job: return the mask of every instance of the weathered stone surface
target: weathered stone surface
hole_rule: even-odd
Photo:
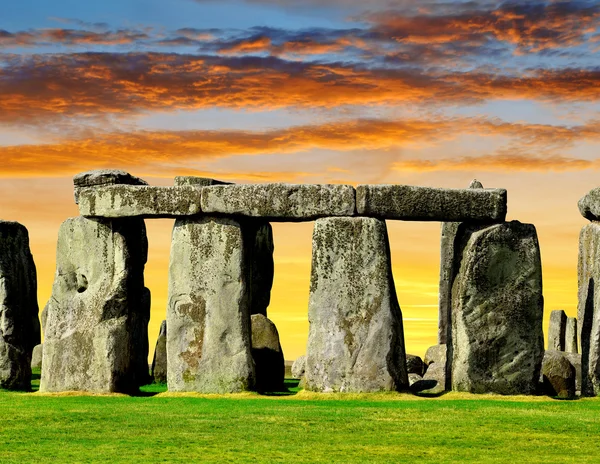
[[[410,221],[475,222],[504,222],[507,210],[507,192],[503,189],[442,189],[401,185],[359,185],[356,190],[357,210],[358,214],[383,218]]]
[[[575,396],[576,386],[576,372],[574,367],[569,361],[563,352],[555,350],[547,350],[543,358],[541,373],[544,391],[548,395],[563,398],[571,398]]]
[[[148,348],[147,329],[150,313],[149,291],[144,287],[143,271],[147,256],[147,242],[144,222],[138,219],[104,220],[75,217],[64,222],[59,231],[57,250],[57,268],[51,297],[48,303],[40,391],[53,392],[73,390],[99,392],[133,392],[148,380]]]
[[[217,180],[210,178],[199,177],[193,176],[177,176],[174,180],[175,186],[187,186],[204,187],[216,185],[228,185],[232,183]]]
[[[78,174],[73,178],[75,203],[78,203],[79,191],[84,188],[95,187],[99,187],[118,184],[137,185],[147,185],[147,182],[124,171],[118,170],[94,170]]]
[[[247,267],[245,259],[242,225],[234,220],[207,217],[200,219],[181,219],[176,221],[173,232],[169,273],[169,298],[167,316],[168,387],[170,391],[193,391],[207,393],[227,393],[253,389],[255,382],[254,364],[251,353],[250,300]]]
[[[548,333],[548,350],[565,351],[565,337],[567,317],[565,312],[562,310],[555,310],[551,312]]]
[[[19,223],[14,222],[0,221],[0,388],[16,390],[29,390],[31,379],[31,355],[34,346],[40,343],[40,326],[38,316],[36,268],[29,247],[29,238],[27,229]]]
[[[406,358],[407,374],[417,374],[421,376],[425,373],[425,366],[422,359],[419,356],[408,354],[407,353]]]
[[[251,317],[252,341],[252,354],[255,364],[256,390],[260,392],[275,392],[283,390],[285,374],[284,356],[280,343],[278,331],[274,323],[262,314],[253,314]]]
[[[443,393],[446,389],[447,380],[446,373],[446,364],[435,362],[429,365],[421,383],[412,387],[422,393],[433,394],[438,394]]]
[[[47,312],[48,306],[47,303],[41,313],[40,317],[41,323],[41,330],[43,334],[45,334],[45,330],[47,318]]]
[[[452,359],[451,376],[453,390],[476,393],[525,394],[535,394],[544,350],[542,326],[543,307],[541,259],[536,231],[533,225],[519,223],[515,221],[489,227],[469,234],[465,237],[460,268],[453,286]]]
[[[283,184],[240,184],[208,187],[202,189],[202,197],[201,208],[204,213],[216,213],[255,217],[260,217],[273,221],[308,221],[324,217],[343,216],[355,216],[355,191],[353,187],[347,185]]]
[[[582,358],[582,380],[581,395],[586,396],[600,396],[600,259],[600,223],[590,223],[582,228],[580,235],[579,248],[578,273],[578,326]]]
[[[164,319],[161,324],[155,348],[151,370],[154,381],[158,383],[167,383],[167,353],[166,349],[167,337],[167,323]]]
[[[174,218],[201,214],[200,204],[201,188],[189,186],[162,187],[152,186],[110,185],[102,187],[80,189],[79,194],[79,211],[82,216],[91,217],[118,218],[132,217],[151,218]]]
[[[424,363],[426,367],[433,363],[446,364],[447,360],[447,345],[443,344],[439,344],[429,347],[427,350],[424,359]]]
[[[582,377],[582,355],[580,354],[564,352],[565,356],[574,368],[576,373],[576,385],[575,383],[576,392],[581,393]]]
[[[565,352],[574,354],[578,353],[578,329],[577,318],[568,317],[567,320],[565,334]]]
[[[460,261],[460,257],[456,252],[456,242],[459,240],[457,236],[460,230],[464,232],[464,227],[461,227],[461,222],[443,222],[441,228],[441,247],[439,297],[438,334],[438,344],[444,344],[451,343],[450,325],[452,306],[452,287],[454,280]],[[469,189],[483,189],[483,185],[475,179],[470,184]]]
[[[408,386],[402,317],[396,296],[391,269],[389,245],[385,222],[371,218],[328,218],[316,221],[313,236],[312,270],[309,303],[309,331],[306,368],[306,389],[314,391],[366,392],[404,389]]]
[[[269,304],[274,275],[274,261],[273,257],[274,247],[272,228],[268,222],[257,220],[247,220],[242,222],[243,237],[245,245],[245,258],[248,269],[250,304],[250,313],[266,315]]]
[[[31,369],[41,369],[42,367],[43,345],[44,344],[37,344],[33,349],[31,359]]]
[[[580,199],[578,203],[579,210],[582,216],[587,219],[591,221],[600,221],[600,188],[593,189]]]
[[[306,362],[306,356],[302,355],[295,360],[292,366],[292,374],[294,378],[298,379],[303,378],[305,374]]]

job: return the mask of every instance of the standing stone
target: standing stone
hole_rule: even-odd
[[[31,369],[41,369],[42,367],[43,348],[43,344],[38,344],[33,348],[31,360]]]
[[[576,383],[575,387],[576,389],[576,393],[581,394],[582,376],[581,361],[582,357],[581,354],[578,354],[565,352],[564,354],[575,370],[576,374]]]
[[[255,364],[256,390],[260,392],[275,392],[282,391],[284,387],[285,369],[285,364],[283,352],[280,343],[278,332],[274,323],[262,314],[255,314],[251,316],[252,341],[252,354]]]
[[[134,392],[147,381],[149,375],[147,362],[148,350],[147,327],[150,311],[149,291],[144,287],[143,272],[147,257],[147,241],[144,221],[139,219],[95,220],[77,217],[64,221],[59,231],[57,251],[57,268],[51,297],[48,303],[40,391],[50,392],[71,391],[114,392]]]
[[[292,374],[294,378],[299,379],[303,377],[304,377],[305,373],[306,363],[306,356],[302,355],[295,360],[292,366]]]
[[[274,261],[273,257],[274,247],[272,228],[270,223],[257,220],[245,220],[242,224],[243,235],[245,246],[245,259],[248,264],[248,276],[250,280],[249,290],[250,302],[250,314],[258,314],[267,315],[267,311],[270,301],[270,297],[274,276]]]
[[[173,232],[169,273],[169,295],[167,317],[167,369],[168,387],[170,391],[191,391],[207,393],[229,393],[252,389],[255,383],[254,366],[251,351],[250,302],[248,268],[245,258],[242,226],[236,220],[206,217],[201,219],[177,219]]]
[[[433,363],[443,364],[447,364],[447,345],[443,344],[438,344],[440,345],[435,345],[428,348],[424,358],[424,363],[426,367]]]
[[[34,346],[40,343],[40,326],[38,317],[37,288],[36,268],[29,247],[29,238],[27,229],[19,223],[14,222],[0,221],[0,388],[15,390],[30,390],[31,374],[31,357]]]
[[[166,320],[163,320],[160,327],[159,335],[157,339],[153,360],[152,365],[152,377],[156,383],[167,383],[167,353],[166,349],[167,339],[167,324]]]
[[[582,364],[582,386],[581,392],[582,396],[595,396],[600,395],[600,291],[599,287],[600,281],[600,223],[591,223],[583,227],[580,235],[578,269],[578,321],[579,339],[581,344]]]
[[[535,226],[514,221],[492,226],[468,235],[462,249],[462,261],[453,288],[452,349],[452,390],[476,393],[525,394],[535,394],[544,351],[542,326],[543,308],[541,259]]]
[[[542,364],[541,373],[544,392],[548,395],[563,398],[574,398],[576,390],[576,372],[575,368],[569,361],[563,352],[555,350],[546,350]]]
[[[402,316],[397,300],[392,274],[388,238],[385,222],[377,219],[364,218],[327,218],[316,221],[313,236],[312,270],[309,303],[309,331],[305,379],[307,390],[325,392],[366,392],[402,390],[408,386]]]
[[[548,350],[565,351],[565,339],[567,316],[563,310],[555,310],[551,312],[548,334]]]
[[[567,320],[565,334],[565,351],[569,353],[578,354],[578,339],[577,318],[571,318],[570,316]]]
[[[455,245],[460,227],[461,223],[457,222],[443,222],[441,228],[441,254],[440,267],[439,300],[438,335],[438,344],[447,344],[450,336],[449,334],[452,306],[452,287],[454,280],[460,261],[460,257],[455,254]],[[483,185],[478,180],[473,180],[468,189],[483,189]]]

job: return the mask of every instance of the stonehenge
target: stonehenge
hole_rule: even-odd
[[[271,222],[314,221],[308,312],[309,330],[306,352],[291,369],[308,391],[356,393],[406,391],[437,395],[449,390],[475,393],[534,394],[543,391],[554,396],[600,395],[600,316],[597,283],[600,271],[600,189],[593,190],[579,202],[581,214],[590,221],[580,234],[578,318],[569,317],[561,310],[551,312],[547,348],[544,352],[542,277],[540,250],[535,226],[515,221],[507,222],[507,190],[485,188],[476,180],[465,190],[394,185],[233,184],[209,178],[185,176],[175,178],[173,185],[159,187],[118,169],[85,172],[74,177],[74,195],[80,216],[65,220],[58,233],[56,271],[51,297],[41,315],[45,339],[41,346],[35,271],[24,226],[0,221],[0,388],[29,389],[31,366],[43,365],[40,392],[78,391],[134,394],[151,379],[165,383],[171,392],[228,393],[247,391],[269,392],[283,389],[285,363],[276,325],[267,317],[274,275],[274,240]],[[406,354],[401,306],[396,295],[386,220],[435,221],[442,223],[440,265],[438,342],[422,358]],[[148,364],[148,326],[150,315],[150,292],[143,282],[148,250],[145,220],[173,219],[166,318],[161,327],[150,371]]]

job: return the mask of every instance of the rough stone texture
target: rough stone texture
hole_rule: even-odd
[[[408,354],[407,353],[406,358],[407,374],[417,374],[421,376],[425,373],[425,366],[422,359],[419,356]]]
[[[551,312],[548,333],[548,350],[565,351],[565,339],[567,318],[566,313],[562,310],[555,310]]]
[[[441,246],[439,298],[438,333],[438,344],[444,344],[451,343],[450,325],[452,306],[452,286],[458,267],[457,265],[460,261],[460,257],[456,253],[456,246],[458,231],[463,229],[460,222],[443,222],[441,228]],[[470,184],[469,189],[483,189],[483,185],[475,179]]]
[[[158,383],[167,383],[167,350],[166,346],[167,340],[167,323],[164,319],[161,324],[158,338],[156,343],[151,370],[154,381]]]
[[[416,387],[420,393],[435,394],[439,394],[447,390],[446,364],[434,362],[428,366],[427,370],[424,375],[422,383]]]
[[[292,374],[294,378],[299,379],[303,377],[304,377],[305,373],[306,363],[306,356],[302,355],[295,360],[292,366]]]
[[[40,391],[52,392],[67,391],[118,392],[133,392],[148,381],[148,346],[147,327],[150,315],[149,291],[144,287],[143,271],[147,256],[147,242],[144,222],[139,219],[106,220],[77,217],[64,221],[59,231],[57,250],[57,268],[51,296],[48,304],[43,357],[44,368],[42,372]]]
[[[0,221],[0,388],[15,390],[30,390],[31,372],[31,356],[34,346],[40,343],[40,326],[38,317],[37,288],[36,268],[30,251],[28,231],[24,226],[15,222]]]
[[[228,185],[231,183],[208,178],[192,176],[176,176],[174,180],[175,186],[187,186],[204,187],[216,185]]]
[[[326,217],[355,215],[355,191],[353,187],[347,185],[285,184],[240,184],[202,188],[201,210],[207,213],[214,213],[258,217],[273,221],[308,221]]]
[[[428,348],[424,358],[424,363],[426,367],[433,363],[446,364],[447,360],[447,345],[443,344],[438,344],[440,345],[435,345]]]
[[[574,368],[576,373],[576,392],[581,393],[582,379],[582,354],[571,353],[565,352],[564,354]]]
[[[307,390],[326,392],[367,392],[403,389],[408,386],[402,317],[396,296],[391,269],[389,245],[385,222],[371,218],[328,218],[316,221],[313,236],[312,270],[309,303],[309,331],[305,380]]]
[[[583,217],[591,221],[600,221],[600,188],[593,189],[583,197],[579,200],[578,204],[579,210]]]
[[[284,386],[285,370],[285,364],[283,352],[280,343],[278,331],[274,323],[262,314],[255,314],[251,316],[252,341],[252,354],[255,364],[256,390],[260,392],[275,392],[282,391]]]
[[[600,281],[600,223],[590,223],[582,228],[580,235],[579,248],[578,275],[578,326],[582,358],[582,383],[581,392],[582,396],[600,396],[600,291],[599,287]]]
[[[207,393],[226,393],[254,389],[255,380],[254,364],[251,353],[250,300],[247,265],[245,258],[242,225],[234,220],[207,217],[200,219],[178,219],[173,230],[169,276],[169,294],[167,320],[168,387],[170,391],[193,391]]]
[[[41,323],[41,330],[43,334],[45,334],[45,330],[47,318],[47,313],[48,305],[47,303],[41,313],[40,317]]]
[[[569,317],[567,320],[565,334],[565,347],[564,352],[571,353],[578,354],[578,339],[577,318],[573,318]]]
[[[33,348],[31,360],[31,369],[41,369],[42,367],[43,345],[44,344],[38,344]]]
[[[201,188],[190,186],[160,187],[152,186],[110,185],[97,188],[87,188],[79,190],[79,211],[82,216],[91,217],[118,218],[132,217],[151,218],[174,218],[201,214],[200,204]]]
[[[536,230],[533,225],[519,223],[515,221],[489,227],[467,235],[462,250],[462,261],[453,288],[452,357],[451,377],[453,390],[480,393],[492,392],[502,394],[533,394],[536,390],[544,350],[542,325],[543,309],[541,260]]]
[[[503,189],[441,189],[401,185],[358,185],[356,192],[357,208],[358,214],[383,218],[411,221],[474,222],[504,222],[507,210],[507,192]]]
[[[247,220],[242,222],[243,239],[245,244],[245,259],[248,264],[248,268],[250,307],[250,314],[258,314],[267,315],[267,309],[270,303],[270,297],[274,274],[274,261],[273,257],[274,247],[272,228],[268,222],[257,220]]]
[[[563,352],[555,350],[547,350],[543,358],[541,373],[544,392],[548,395],[563,398],[574,398],[576,389],[576,372],[575,368],[569,361]]]
[[[137,185],[147,185],[147,182],[124,171],[118,170],[94,170],[78,174],[73,178],[75,203],[78,203],[80,189],[92,187],[99,187],[118,184]]]

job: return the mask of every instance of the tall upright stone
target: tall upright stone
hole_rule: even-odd
[[[57,267],[51,297],[48,303],[40,391],[52,392],[69,391],[116,392],[135,392],[139,386],[147,381],[149,376],[147,363],[148,349],[147,326],[150,314],[149,292],[144,286],[143,272],[147,257],[147,240],[144,222],[140,219],[126,219],[114,220],[77,217],[66,220],[60,227],[57,248]]]
[[[568,317],[567,320],[565,334],[565,352],[574,354],[578,354],[578,332],[577,325],[578,327],[577,318],[572,317]]]
[[[583,227],[580,234],[579,249],[578,272],[578,326],[582,358],[582,376],[581,395],[586,396],[595,396],[600,395],[600,268],[600,223],[593,222]]]
[[[248,267],[250,308],[250,314],[258,314],[267,315],[267,309],[270,303],[270,298],[274,275],[274,261],[273,257],[274,247],[272,228],[271,224],[267,222],[258,220],[245,220],[241,222],[245,247],[245,259]]]
[[[254,368],[251,351],[249,274],[246,260],[243,227],[239,222],[231,219],[206,217],[199,219],[193,218],[177,220],[173,231],[169,272],[169,294],[167,316],[167,348],[168,362],[167,371],[168,387],[170,391],[191,391],[207,393],[227,393],[253,389],[255,383]]]
[[[467,234],[463,240],[460,267],[453,286],[452,344],[452,390],[475,393],[524,394],[533,394],[537,387],[544,350],[542,325],[543,307],[541,259],[536,231],[533,225],[519,223],[515,221],[493,226]]]
[[[155,348],[151,370],[152,370],[152,377],[156,383],[167,383],[167,353],[166,349],[167,337],[167,323],[164,319],[161,324]]]
[[[260,392],[275,392],[282,391],[284,386],[285,370],[285,362],[277,329],[275,325],[272,321],[262,314],[253,314],[251,317],[252,341],[252,355],[255,363],[256,385],[256,390]]]
[[[555,310],[551,312],[548,333],[548,350],[565,351],[565,341],[567,318],[566,313],[562,310]]]
[[[15,390],[31,390],[31,358],[33,348],[40,343],[40,325],[38,317],[37,288],[36,268],[29,247],[29,238],[27,229],[19,223],[14,222],[0,221],[0,388]]]
[[[309,331],[305,377],[307,390],[323,392],[366,392],[399,390],[408,387],[402,316],[397,300],[391,269],[390,254],[386,225],[384,221],[372,218],[361,217],[357,218],[329,218],[317,220],[314,228],[311,283],[309,302]]]

